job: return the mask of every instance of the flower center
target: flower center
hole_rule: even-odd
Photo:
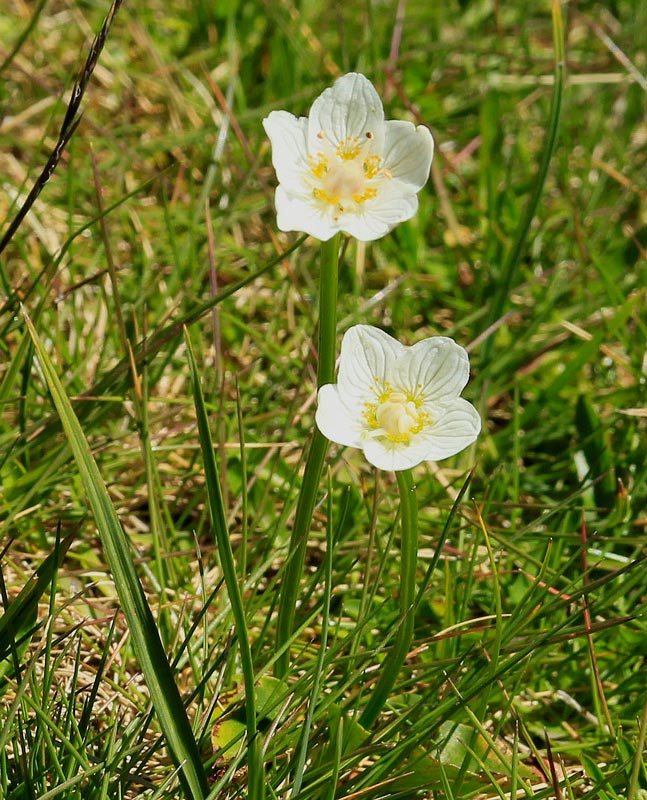
[[[329,206],[333,206],[337,212],[356,211],[358,206],[377,196],[378,188],[370,183],[376,178],[382,176],[388,177],[387,172],[381,168],[382,161],[379,156],[365,153],[365,144],[356,137],[350,137],[337,145],[334,151],[329,147],[310,157],[310,174],[315,180],[312,192],[315,199]],[[366,133],[367,142],[373,137]]]
[[[377,403],[366,403],[363,415],[370,429],[369,436],[384,436],[390,441],[408,444],[411,436],[419,432],[430,423],[429,415],[419,409],[420,403],[407,394],[387,387],[379,396]]]

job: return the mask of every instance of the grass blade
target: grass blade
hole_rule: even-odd
[[[501,279],[491,307],[486,328],[493,326],[502,315],[521,261],[534,217],[541,198],[549,167],[556,145],[561,113],[564,86],[565,58],[564,27],[559,0],[553,0],[552,9],[555,57],[554,88],[547,133],[538,174],[533,186],[532,192],[515,237],[513,245],[505,262]],[[483,369],[490,362],[495,340],[496,328],[484,344],[482,361]]]
[[[115,511],[103,480],[75,413],[48,355],[29,317],[23,314],[48,387],[60,418],[68,442],[72,451],[108,562],[131,635],[134,650],[150,692],[151,699],[170,750],[177,765],[184,788],[190,800],[201,800],[206,794],[206,779],[195,740],[186,712],[160,639],[154,619],[135,569],[128,540]]]
[[[44,592],[51,583],[53,575],[60,566],[71,543],[75,537],[72,533],[61,542],[57,540],[55,549],[42,563],[14,600],[5,606],[6,610],[0,620],[0,696],[4,691],[4,683],[6,674],[11,671],[10,656],[13,651],[19,654],[24,651],[36,627],[37,605]],[[3,585],[3,603],[5,602]]]
[[[222,568],[236,628],[245,690],[245,709],[248,743],[248,800],[262,800],[264,793],[262,754],[262,740],[258,733],[256,715],[254,671],[243,602],[226,520],[226,516],[208,417],[194,355],[189,338],[185,330],[185,336],[191,369],[195,407],[200,441],[204,463],[206,484],[211,518]]]

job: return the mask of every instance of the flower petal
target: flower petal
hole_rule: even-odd
[[[381,469],[394,471],[411,468],[427,460],[437,460],[454,455],[473,443],[481,430],[481,419],[475,408],[458,395],[470,375],[467,352],[449,337],[433,337],[408,348],[378,328],[368,325],[356,325],[347,331],[342,341],[338,383],[325,385],[319,392],[316,420],[318,427],[326,437],[340,444],[363,449],[367,461]],[[399,433],[407,430],[410,421],[417,430],[408,436],[394,435],[393,419],[406,423]],[[411,393],[423,401],[414,405],[405,397]]]
[[[367,142],[367,134],[370,134],[371,150],[382,147],[384,132],[384,113],[380,98],[372,84],[365,76],[358,73],[348,73],[337,80],[333,86],[327,89],[314,101],[309,115],[308,138],[309,153],[315,154],[321,146],[321,133],[334,148],[350,139],[356,138],[362,143]]]
[[[357,325],[348,329],[342,340],[338,378],[338,385],[341,396],[362,403],[369,399],[374,399],[376,386],[392,381],[394,364],[406,350],[403,345],[380,329],[369,325]]]
[[[332,384],[326,384],[319,389],[315,419],[317,426],[322,434],[330,440],[342,445],[358,448],[362,448],[362,431],[360,415],[351,412],[342,400],[337,385]]]
[[[436,461],[455,455],[473,443],[479,434],[481,427],[481,420],[475,408],[466,400],[458,398],[453,406],[427,430],[413,438],[408,445],[382,440],[367,440],[364,444],[364,454],[368,461],[378,468],[393,471],[412,468],[425,461]]]
[[[374,466],[380,469],[390,471],[396,471],[413,468],[425,460],[425,456],[421,456],[410,447],[404,447],[400,444],[395,443],[387,440],[371,439],[364,442],[364,454],[366,459]]]
[[[340,219],[340,226],[343,231],[361,241],[372,241],[384,236],[398,224],[412,218],[418,209],[418,200],[416,195],[403,184],[394,181],[388,184],[388,190],[381,191],[376,198],[367,202],[361,213],[343,215]]]
[[[432,424],[418,435],[411,445],[411,450],[423,454],[420,460],[439,460],[456,454],[470,445],[475,441],[481,430],[481,418],[473,405],[463,398],[455,398],[450,405],[440,409],[436,407],[435,414],[432,418]]]
[[[283,231],[299,231],[304,232],[322,241],[327,241],[340,230],[339,224],[334,223],[331,215],[325,213],[313,202],[310,196],[302,194],[290,193],[280,183],[275,192],[275,203],[277,214],[277,227]]]
[[[370,212],[362,214],[350,214],[343,216],[340,220],[341,230],[348,235],[362,242],[370,242],[381,238],[388,234],[397,223],[390,224],[374,216]]]
[[[412,468],[425,461],[436,461],[455,455],[473,443],[481,430],[481,421],[477,411],[469,402],[457,397],[452,408],[447,409],[445,414],[439,418],[425,431],[414,437],[408,445],[389,441],[384,439],[371,439],[364,442],[363,448],[366,459],[375,466],[381,469],[395,471]]]
[[[279,182],[285,184],[286,188],[296,191],[302,190],[304,185],[303,178],[308,171],[309,165],[307,151],[307,121],[305,117],[298,118],[286,111],[272,111],[263,121],[263,126],[270,140],[272,147],[272,160]]]
[[[407,184],[415,191],[419,191],[428,180],[434,151],[434,140],[429,130],[424,125],[414,126],[411,122],[394,120],[385,123],[384,167],[397,179]]]
[[[425,339],[412,346],[398,365],[398,371],[401,386],[414,394],[423,398],[425,404],[437,404],[458,397],[469,380],[469,360],[467,352],[451,338],[438,336]]]

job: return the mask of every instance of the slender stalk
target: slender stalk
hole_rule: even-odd
[[[497,329],[494,325],[503,313],[524,254],[526,244],[534,217],[541,198],[549,167],[556,145],[561,113],[564,85],[564,76],[566,64],[565,55],[564,27],[559,0],[553,0],[552,7],[553,35],[555,56],[554,85],[547,132],[538,173],[533,185],[528,203],[514,238],[512,247],[504,263],[498,286],[490,307],[486,328],[492,328],[492,334],[484,343],[480,369],[484,370],[491,360]]]
[[[643,768],[643,761],[645,742],[647,739],[647,695],[640,720],[638,736],[627,796],[627,800],[637,800],[639,791],[639,781],[641,772]]]
[[[484,539],[490,564],[495,606],[496,625],[493,642],[488,645],[489,661],[489,670],[494,676],[499,668],[501,654],[503,631],[503,612],[498,569],[488,530],[477,506],[475,511]],[[497,686],[494,678],[484,689],[478,700],[476,713],[470,709],[466,709],[474,725],[464,744],[469,751],[475,751],[477,736],[484,736],[483,725],[488,709],[488,703],[493,686]],[[453,781],[455,789],[458,795],[462,788],[470,763],[470,759],[465,759]]]
[[[332,481],[329,467],[328,472],[328,507],[326,537],[326,549],[324,567],[325,582],[321,628],[321,644],[313,677],[309,704],[305,720],[302,729],[294,778],[290,798],[298,798],[305,773],[310,733],[312,728],[315,710],[320,697],[320,687],[326,659],[333,577],[333,558],[334,540],[332,523],[333,515],[332,490]]]
[[[315,427],[309,449],[297,504],[283,581],[280,588],[276,641],[277,651],[284,647],[293,633],[297,597],[304,563],[308,536],[321,477],[322,468],[329,442]],[[338,273],[340,238],[339,234],[321,245],[321,264],[319,312],[317,387],[333,382],[336,356],[336,324]],[[284,652],[277,658],[274,669],[276,677],[285,677],[289,666],[289,649],[285,648]]]
[[[408,654],[414,630],[414,615],[413,610],[416,586],[417,546],[417,504],[412,474],[411,470],[403,470],[396,473],[400,496],[401,512],[401,569],[400,592],[400,622],[396,641],[385,661],[376,687],[372,693],[366,706],[359,719],[359,723],[365,728],[371,728],[384,705]]]
[[[336,328],[340,235],[336,234],[330,241],[322,243],[321,252],[320,298],[319,311],[318,354],[317,388],[334,381],[334,376],[336,356]]]

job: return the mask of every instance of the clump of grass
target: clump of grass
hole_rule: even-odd
[[[0,55],[0,332],[0,526],[2,531],[0,651],[0,795],[11,798],[243,797],[248,791],[250,713],[255,714],[266,797],[641,798],[647,788],[644,759],[647,699],[642,673],[644,631],[645,381],[644,84],[639,34],[647,21],[646,4],[618,2],[605,9],[563,8],[567,61],[558,141],[544,170],[555,86],[553,20],[539,7],[407,4],[397,10],[352,3],[334,11],[290,4],[150,4],[138,10],[45,2],[30,13],[18,5],[0,17],[6,48]],[[338,331],[368,321],[412,342],[433,334],[451,335],[469,348],[473,372],[468,391],[488,426],[472,454],[416,469],[419,544],[412,644],[383,711],[368,731],[359,722],[399,626],[399,508],[393,475],[376,475],[354,451],[330,448],[307,542],[289,659],[275,649],[278,590],[284,580],[306,442],[313,428],[318,247],[276,230],[272,202],[273,172],[260,120],[274,107],[302,113],[336,74],[361,69],[381,87],[387,111],[431,126],[440,148],[416,218],[370,246],[346,243],[339,276]],[[212,527],[194,400],[195,381],[201,382],[248,635],[256,689],[252,709],[219,544]],[[124,595],[119,565],[129,570],[130,595]]]

